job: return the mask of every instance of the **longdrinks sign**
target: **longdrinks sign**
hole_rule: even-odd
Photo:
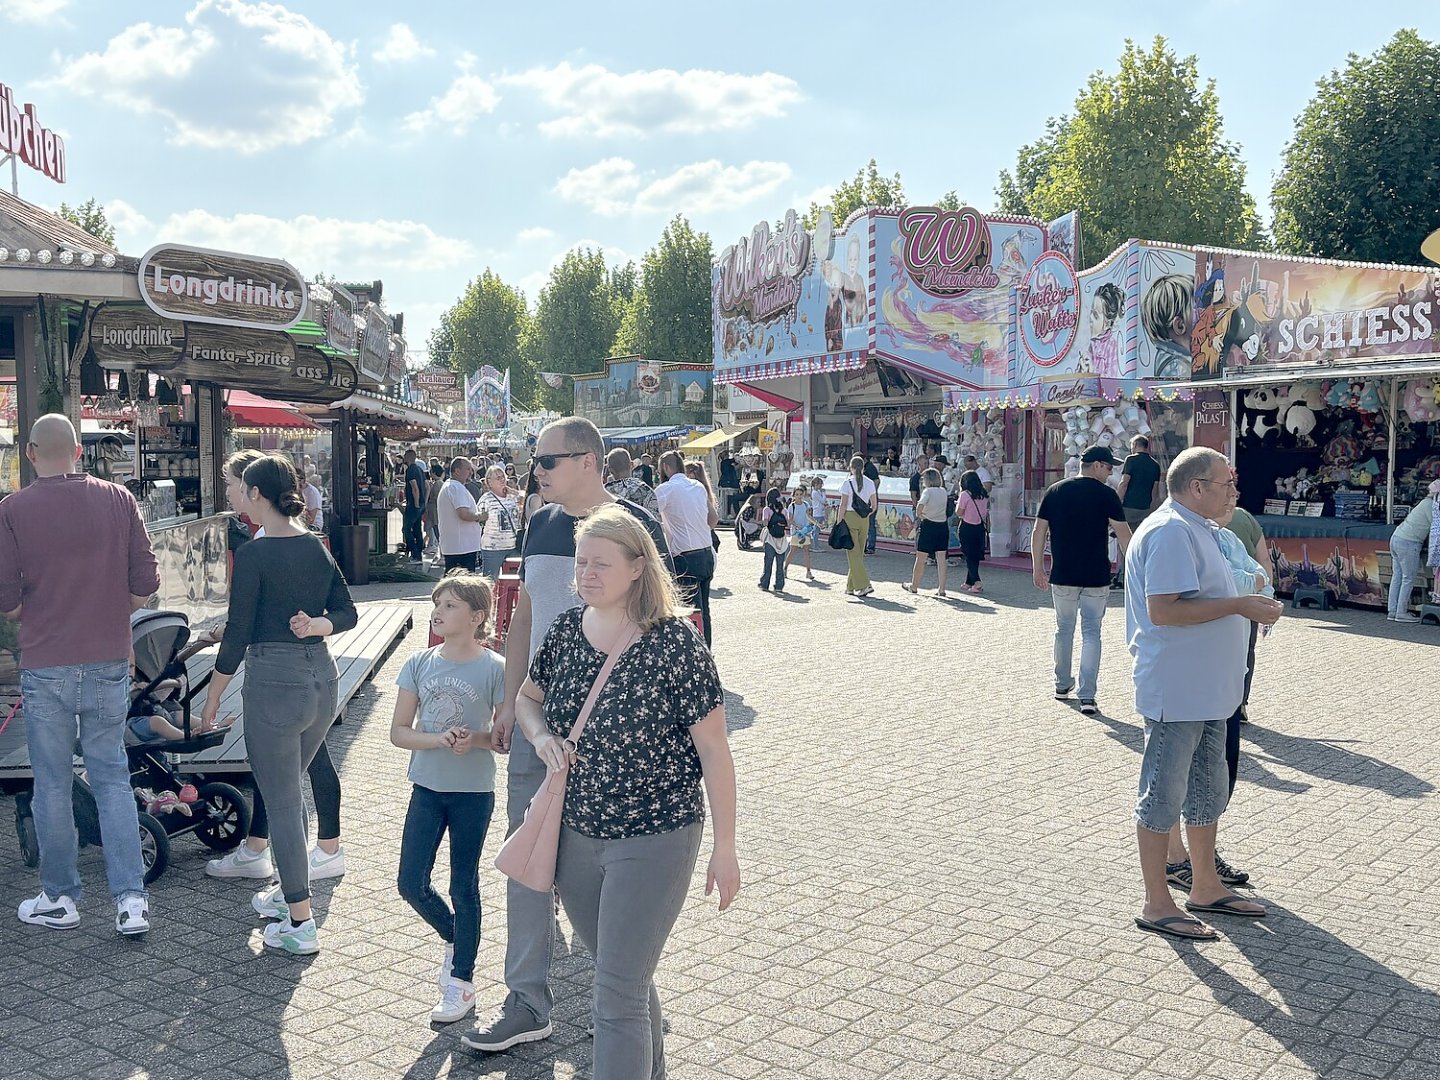
[[[307,298],[306,284],[296,269],[283,261],[168,243],[151,249],[141,260],[138,275],[142,299],[154,312],[170,319],[262,330],[286,330],[298,324],[304,316]]]
[[[66,154],[64,140],[37,120],[34,104],[17,105],[10,87],[0,83],[0,155],[14,154],[23,163],[59,183],[66,182]]]

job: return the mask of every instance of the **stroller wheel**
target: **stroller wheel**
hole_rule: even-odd
[[[39,851],[37,835],[29,798],[24,795],[16,798],[15,814],[16,828],[23,864],[27,867],[33,868],[39,865]]]
[[[243,795],[237,788],[225,783],[211,782],[200,786],[197,793],[198,797],[192,809],[199,819],[194,833],[207,847],[219,852],[227,852],[235,848],[248,835],[251,822],[251,811]]]
[[[150,813],[140,812],[138,815],[142,863],[144,870],[144,883],[149,885],[161,876],[168,865],[170,851],[169,838],[163,826]]]

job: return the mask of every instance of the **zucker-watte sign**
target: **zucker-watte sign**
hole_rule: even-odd
[[[98,364],[108,370],[145,370],[169,379],[202,381],[245,390],[277,400],[327,404],[341,400],[355,391],[357,378],[354,366],[342,358],[332,358],[314,347],[298,345],[288,335],[279,332],[181,322],[159,316],[142,307],[107,304],[96,310],[90,325],[89,343]]]
[[[283,261],[173,244],[154,247],[141,260],[138,273],[141,295],[148,306],[158,314],[171,319],[271,331],[288,329],[301,322],[306,306],[306,284],[295,268]]]

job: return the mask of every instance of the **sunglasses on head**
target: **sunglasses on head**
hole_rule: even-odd
[[[538,467],[547,471],[553,470],[559,460],[582,457],[589,452],[568,452],[564,453],[538,455],[533,459]]]

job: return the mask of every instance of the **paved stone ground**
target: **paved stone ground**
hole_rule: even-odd
[[[695,888],[660,967],[675,1078],[1215,1077],[1440,1077],[1440,964],[1433,898],[1440,887],[1435,786],[1440,767],[1431,694],[1437,630],[1398,626],[1360,611],[1289,616],[1263,646],[1237,801],[1221,828],[1224,853],[1253,874],[1273,914],[1262,922],[1223,919],[1224,941],[1198,946],[1141,935],[1130,922],[1140,903],[1131,822],[1140,733],[1130,707],[1122,619],[1114,603],[1107,619],[1099,719],[1052,700],[1048,667],[1052,615],[1022,574],[989,572],[985,597],[914,599],[897,588],[909,560],[883,555],[873,561],[880,590],[869,603],[846,600],[835,555],[820,556],[821,581],[776,598],[755,589],[761,557],[726,548],[720,567],[716,636],[739,774],[744,894],[724,917]],[[177,840],[172,867],[153,888],[156,929],[144,943],[114,936],[99,852],[83,852],[83,927],[61,934],[0,917],[0,1077],[483,1077],[516,1080],[587,1075],[587,958],[565,944],[556,967],[559,1027],[552,1041],[484,1059],[458,1046],[459,1029],[429,1029],[437,944],[392,888],[405,799],[404,758],[386,739],[398,664],[425,640],[418,624],[331,737],[344,781],[349,876],[317,887],[324,951],[307,962],[261,952],[245,885],[205,879],[199,842]],[[503,888],[488,870],[480,984],[486,1007],[498,1001],[504,939]],[[0,837],[0,896],[13,905],[36,889],[9,836]],[[363,597],[423,601],[422,586],[361,589]]]

